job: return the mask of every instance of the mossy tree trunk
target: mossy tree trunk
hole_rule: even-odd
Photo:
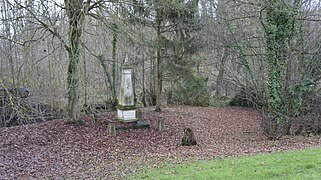
[[[112,49],[112,60],[113,58],[112,67],[112,98],[113,104],[117,105],[116,104],[117,99],[116,90],[116,66],[117,58],[116,60],[117,46],[117,25],[115,24],[113,24],[113,32]]]
[[[112,97],[113,105],[117,106],[117,102],[116,85],[116,72],[117,54],[117,45],[118,31],[118,27],[116,23],[114,23],[112,27],[113,36],[112,41],[112,61],[113,59],[112,66]],[[118,0],[116,0],[114,3],[116,4],[115,9],[116,17],[118,17],[119,16],[118,11]]]
[[[68,25],[69,23],[68,32],[68,40],[69,42],[66,48],[68,53],[69,62],[68,67],[67,77],[68,93],[68,98],[67,113],[69,122],[75,122],[79,121],[80,116],[80,112],[79,79],[79,71],[80,49],[81,38],[83,23],[85,16],[88,11],[90,3],[90,0],[86,1],[86,3],[83,3],[83,0],[66,0],[64,1],[68,18]]]

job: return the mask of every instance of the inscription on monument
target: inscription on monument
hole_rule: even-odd
[[[132,119],[136,119],[136,111],[135,110],[132,110],[128,111],[123,111],[123,116],[125,120]]]
[[[117,112],[119,120],[120,119],[122,119],[126,121],[127,120],[133,120],[137,119],[136,116],[136,110],[129,110],[121,111],[123,110],[118,110]]]

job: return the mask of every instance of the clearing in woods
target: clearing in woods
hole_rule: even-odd
[[[95,124],[89,116],[82,117],[86,124],[77,126],[68,124],[63,120],[55,120],[42,123],[0,129],[0,179],[11,179],[36,178],[40,179],[59,178],[97,178],[120,179],[127,177],[137,172],[143,172],[149,169],[162,166],[167,163],[179,163],[190,160],[196,160],[209,159],[217,157],[224,157],[294,149],[317,146],[321,145],[320,136],[308,137],[299,136],[295,137],[286,136],[277,141],[269,141],[260,128],[261,119],[259,113],[253,109],[233,107],[216,108],[204,107],[172,106],[166,106],[161,113],[153,112],[154,108],[143,108],[143,119],[152,124],[150,129],[119,131],[116,136],[108,136],[106,131],[107,127],[104,122],[104,118],[114,118],[116,113],[103,113]],[[184,128],[192,128],[197,142],[197,146],[180,146]],[[161,132],[156,130],[156,119],[161,114],[165,121],[165,130]]]

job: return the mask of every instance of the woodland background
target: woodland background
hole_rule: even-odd
[[[156,106],[156,111],[160,111],[163,104],[180,104],[196,106],[218,106],[231,105],[255,107],[262,113],[264,126],[268,135],[273,139],[289,133],[321,133],[320,111],[321,107],[321,2],[312,0],[160,0],[156,1],[152,0],[65,0],[64,2],[47,0],[1,0],[0,35],[0,54],[1,118],[0,127],[65,117],[70,122],[77,122],[82,114],[95,114],[101,109],[112,109],[116,107],[120,78],[120,68],[127,51],[135,72],[134,77],[138,107]],[[22,96],[28,89],[29,93],[28,98]]]

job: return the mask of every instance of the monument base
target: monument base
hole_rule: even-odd
[[[117,125],[116,128],[117,131],[122,130],[137,129],[143,129],[150,128],[150,125],[146,122],[142,120],[139,120],[133,123],[127,123],[126,125],[122,124]]]
[[[127,110],[123,110],[117,109],[117,118],[119,121],[128,122],[136,122],[138,120],[137,117],[137,109]]]
[[[107,123],[107,131],[108,135],[113,136],[115,136],[116,135],[118,131],[129,130],[141,129],[145,129],[150,128],[150,124],[147,122],[143,120],[138,120],[135,122],[120,122],[119,120],[114,120],[110,119],[105,121],[106,125]]]

